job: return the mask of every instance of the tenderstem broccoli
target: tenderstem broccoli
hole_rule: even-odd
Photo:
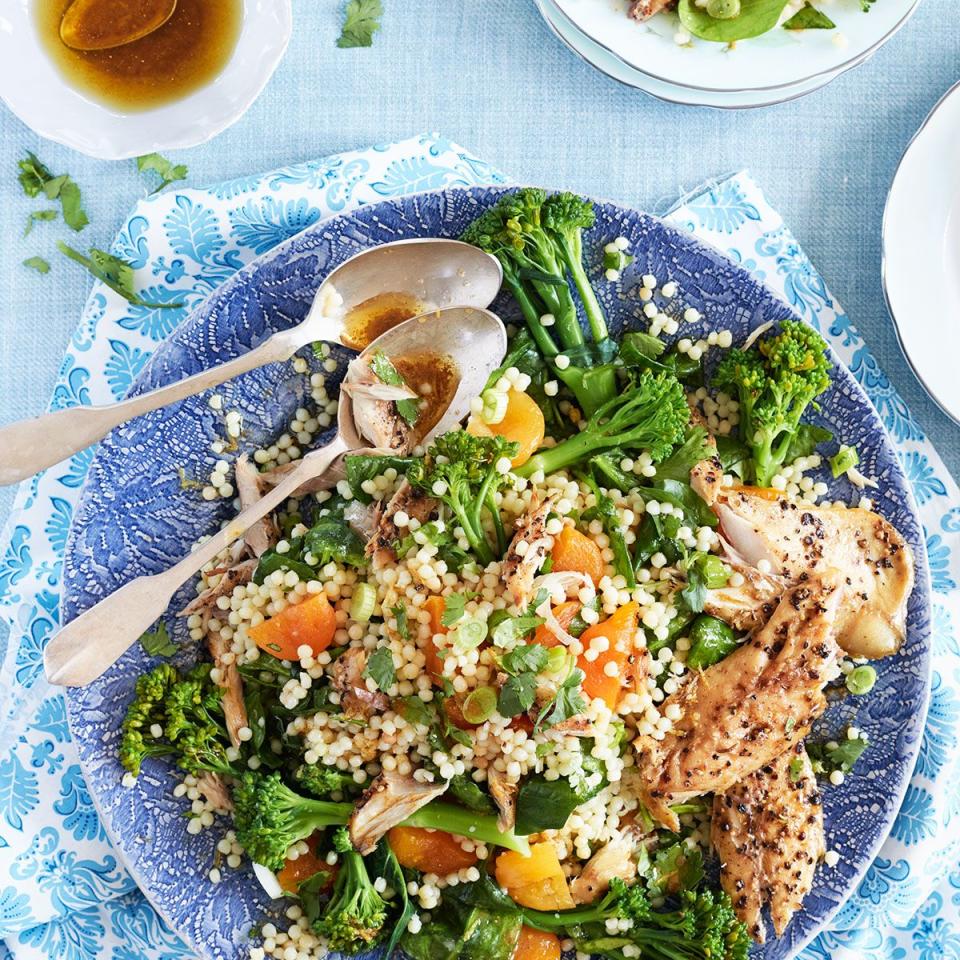
[[[233,784],[234,822],[238,839],[254,861],[274,870],[279,870],[285,862],[287,851],[293,844],[310,836],[317,830],[346,824],[355,809],[353,803],[339,803],[307,797],[297,793],[285,784],[278,773],[263,774],[246,770]],[[527,841],[511,832],[498,829],[495,815],[477,814],[442,801],[433,801],[405,820],[404,825],[440,830],[470,837],[475,840],[526,853],[529,849]]]
[[[647,450],[655,461],[663,459],[683,437],[689,414],[683,387],[674,377],[644,371],[618,396],[604,404],[591,416],[583,430],[553,447],[541,451],[515,470],[518,475],[527,477],[541,470],[546,475],[571,467],[599,452],[617,447],[627,450]]]
[[[489,564],[506,550],[506,536],[494,495],[507,481],[507,475],[497,468],[503,458],[509,460],[517,454],[518,444],[497,435],[486,437],[475,436],[463,430],[454,430],[436,439],[423,458],[412,463],[407,475],[411,484],[446,504],[463,530],[472,551],[483,565]],[[497,554],[488,540],[482,523],[485,511],[492,518],[497,542]]]
[[[524,923],[539,930],[573,933],[579,952],[620,960],[626,956],[624,947],[640,948],[640,956],[648,960],[746,960],[751,942],[744,924],[737,920],[729,898],[725,893],[684,891],[678,908],[671,911],[656,911],[652,909],[647,893],[640,884],[628,886],[620,878],[612,878],[608,892],[598,903],[569,910],[553,912],[522,910]],[[631,926],[624,933],[607,933],[606,920],[631,920]]]
[[[568,386],[587,416],[616,394],[615,370],[610,362],[617,352],[609,337],[605,317],[584,269],[582,255],[582,230],[593,225],[595,214],[590,202],[567,192],[547,197],[545,190],[526,188],[506,194],[467,228],[462,239],[494,255],[502,265],[505,285],[517,301],[529,330],[544,357],[553,363],[554,374]],[[568,275],[578,292],[593,338],[592,344],[585,341],[576,305],[568,284]],[[549,329],[540,319],[549,313],[555,324]],[[554,362],[561,353],[571,362],[562,366]]]
[[[234,772],[235,766],[228,757],[229,737],[224,724],[220,689],[209,679],[211,664],[200,664],[184,676],[180,675],[172,665],[164,663],[138,679],[134,698],[123,722],[119,758],[122,766],[135,776],[139,774],[143,760],[151,756],[174,755],[180,768],[195,775],[204,772],[227,774]],[[157,726],[162,731],[158,737],[153,731]]]
[[[808,408],[819,409],[815,399],[829,387],[832,364],[827,355],[825,342],[813,328],[801,321],[783,320],[777,334],[758,340],[749,350],[735,349],[728,352],[715,371],[713,383],[737,396],[740,407],[740,437],[750,452],[747,480],[767,488],[784,462],[800,427],[801,418]]]
[[[313,928],[328,940],[330,951],[354,954],[368,948],[382,936],[388,912],[387,904],[374,887],[361,855],[354,850],[346,830],[340,827],[333,836],[333,846],[339,857],[339,868],[329,903]]]

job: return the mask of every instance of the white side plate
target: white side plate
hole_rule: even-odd
[[[30,9],[33,0],[5,0],[0,9],[0,96],[17,116],[40,135],[101,159],[120,159],[154,152],[194,146],[207,140],[238,120],[255,100],[281,61],[292,31],[291,0],[244,0],[243,23],[235,52],[216,80],[181,100],[144,112],[124,113],[90,99],[68,85],[41,46]]]
[[[887,302],[905,358],[928,393],[953,419],[960,423],[960,376],[957,359],[960,349],[960,83],[956,84],[934,108],[906,150],[898,168],[887,201],[883,223],[883,283]]]
[[[908,19],[920,0],[885,0],[875,3],[869,13],[862,12],[859,0],[832,0],[823,8],[838,26],[838,30],[787,31],[777,27],[760,37],[738,43],[732,51],[726,45],[694,39],[690,45],[678,47],[673,38],[680,25],[676,13],[660,13],[644,25],[627,17],[629,0],[555,0],[560,9],[583,32],[629,66],[663,82],[702,90],[727,92],[769,90],[801,83],[854,66],[888,40]]]
[[[833,79],[838,74],[829,74],[804,83],[772,91],[752,91],[728,93],[695,90],[659,81],[629,66],[580,31],[564,15],[553,0],[535,0],[542,16],[557,37],[571,50],[596,69],[615,80],[666,102],[723,109],[755,108],[785,102],[815,91]]]

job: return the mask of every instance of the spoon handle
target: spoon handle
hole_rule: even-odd
[[[16,483],[62,460],[100,440],[115,427],[133,418],[204,391],[241,374],[269,363],[287,360],[297,350],[297,345],[286,330],[272,336],[258,347],[238,357],[177,382],[115,404],[103,406],[77,406],[0,427],[0,448],[3,452],[3,461],[0,465],[0,486]]]
[[[258,521],[282,503],[308,480],[323,473],[332,462],[346,450],[347,445],[339,433],[330,444],[310,454],[280,483],[255,504],[243,511],[220,531],[166,571],[132,580],[64,626],[49,642],[44,652],[45,672],[50,683],[65,686],[83,686],[101,676],[166,610],[173,595],[180,586]]]

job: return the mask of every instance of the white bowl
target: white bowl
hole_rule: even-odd
[[[21,120],[42,136],[101,159],[121,159],[156,152],[194,146],[213,137],[240,118],[258,96],[280,62],[292,32],[291,0],[244,0],[242,26],[237,45],[227,65],[213,81],[184,98],[151,110],[125,113],[92,100],[68,84],[42,48],[31,11],[33,0],[4,0],[0,8],[0,97]]]
[[[862,12],[859,0],[833,0],[823,8],[838,26],[838,30],[788,31],[778,27],[759,37],[740,42],[730,51],[725,44],[693,39],[689,45],[679,46],[674,40],[680,21],[674,12],[661,13],[641,25],[627,16],[629,0],[555,0],[558,7],[581,31],[630,67],[660,81],[682,87],[715,92],[772,91],[838,73],[863,61],[904,25],[920,0],[885,0],[875,3],[869,13]]]
[[[927,117],[904,154],[894,178],[887,201],[883,222],[883,284],[889,310],[905,357],[928,394],[955,420],[960,424],[960,377],[957,373],[957,357],[960,346],[960,156],[960,82],[948,91]]]
[[[678,86],[657,80],[631,67],[580,31],[559,9],[555,0],[535,0],[541,14],[552,31],[569,49],[594,68],[622,84],[639,90],[662,101],[684,105],[703,106],[720,109],[740,109],[757,108],[785,102],[801,97],[824,86],[839,74],[829,74],[791,86],[768,91],[713,92]]]

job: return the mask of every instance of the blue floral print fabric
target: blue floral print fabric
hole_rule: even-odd
[[[146,901],[111,849],[85,784],[69,734],[63,699],[42,678],[42,649],[58,626],[62,559],[72,512],[93,453],[87,450],[22,486],[0,547],[0,613],[10,630],[0,669],[0,959],[113,960],[175,960],[192,956]],[[741,173],[696,192],[668,216],[724,251],[773,288],[828,338],[868,393],[896,443],[924,520],[935,598],[935,668],[929,716],[917,768],[891,836],[832,927],[802,953],[802,959],[960,960],[960,857],[958,749],[960,654],[953,624],[960,608],[956,586],[960,570],[960,493],[918,425],[791,234],[748,174]],[[138,203],[111,250],[134,264],[146,301],[184,304],[172,310],[131,306],[97,283],[63,362],[51,409],[121,399],[154,350],[188,312],[244,264],[322,218],[385,198],[444,187],[505,183],[503,175],[445,138],[424,136],[226,182],[205,190],[173,190]]]

